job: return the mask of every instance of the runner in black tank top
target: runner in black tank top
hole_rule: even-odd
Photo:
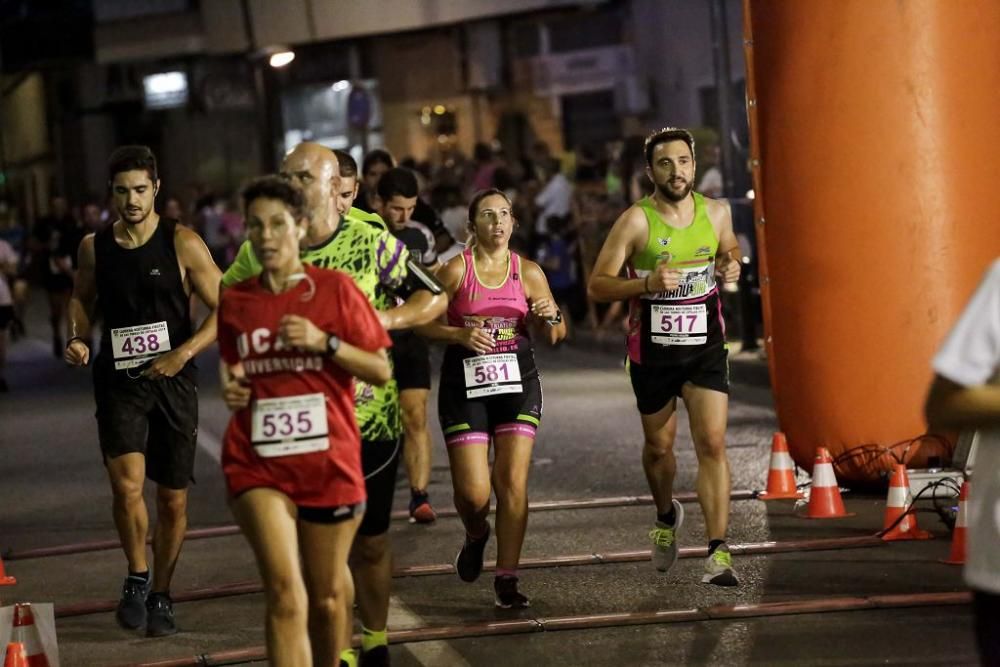
[[[411,523],[427,524],[436,521],[436,513],[431,505],[428,493],[431,467],[431,442],[427,423],[428,401],[431,385],[430,350],[427,341],[412,330],[391,331],[394,374],[399,389],[402,420],[404,433],[403,454],[411,490],[409,509]],[[375,212],[381,216],[392,233],[406,245],[411,257],[431,274],[439,268],[433,233],[421,223],[412,222],[412,216],[418,201],[418,183],[414,173],[407,169],[397,167],[389,170],[379,179],[373,200]]]
[[[110,379],[136,379],[150,362],[179,343],[188,340],[192,334],[189,300],[180,272],[174,240],[177,221],[161,218],[149,241],[137,248],[125,249],[116,242],[113,226],[96,233],[94,238],[95,272],[99,308],[103,316],[105,325],[96,364],[97,372],[120,371],[104,376]],[[178,375],[195,378],[195,364],[193,359],[186,362]]]
[[[152,207],[158,187],[155,157],[147,147],[129,146],[116,150],[109,162],[109,179],[119,220],[106,230],[84,238],[79,248],[79,271],[69,307],[70,336],[64,357],[73,366],[87,365],[92,354],[87,343],[94,307],[101,309],[104,325],[100,349],[93,370],[99,441],[113,490],[115,522],[129,566],[116,616],[120,625],[133,630],[144,626],[151,637],[176,633],[169,587],[186,528],[187,485],[192,477],[198,418],[194,356],[215,340],[218,292],[221,276],[199,236],[172,220],[160,219]],[[144,476],[157,483],[158,512],[152,579],[146,559],[146,510],[143,498]],[[189,309],[192,289],[212,312],[194,333]]]

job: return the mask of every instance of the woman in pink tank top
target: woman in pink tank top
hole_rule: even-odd
[[[494,586],[498,608],[524,608],[530,601],[518,589],[518,565],[526,528],[528,511],[527,482],[533,444],[542,413],[541,387],[532,349],[532,334],[554,344],[565,337],[566,329],[540,266],[510,251],[509,241],[516,224],[509,199],[497,189],[476,193],[469,208],[470,247],[448,262],[438,274],[450,298],[446,324],[433,324],[421,330],[422,334],[448,343],[442,367],[439,394],[439,416],[448,449],[456,508],[466,529],[465,541],[456,559],[456,569],[462,581],[475,582],[483,568],[483,552],[491,533],[488,517],[491,489],[488,449],[491,441],[495,448],[494,479],[498,506],[496,520],[498,557]]]

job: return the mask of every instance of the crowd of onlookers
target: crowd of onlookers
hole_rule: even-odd
[[[585,285],[599,250],[613,222],[626,207],[653,190],[646,176],[641,137],[633,137],[607,146],[585,147],[556,156],[542,141],[534,144],[525,156],[510,156],[497,144],[478,143],[470,158],[455,152],[444,153],[433,161],[399,160],[399,165],[414,170],[421,185],[421,202],[414,216],[436,232],[440,249],[467,241],[467,204],[474,192],[494,186],[510,196],[518,224],[511,247],[539,262],[562,309],[572,315],[568,320],[601,336],[620,332],[625,314],[623,304],[599,305],[588,302]],[[7,391],[2,375],[7,336],[16,339],[24,334],[24,312],[30,288],[42,290],[47,294],[54,356],[62,357],[64,312],[71,293],[78,245],[83,236],[107,225],[113,216],[105,199],[92,198],[79,204],[55,195],[46,214],[29,223],[7,202],[0,200],[0,391]],[[234,196],[216,194],[199,185],[188,185],[184,197],[165,195],[157,201],[157,212],[198,230],[220,268],[228,267],[244,237],[242,217]],[[360,174],[362,192],[356,205],[365,209],[366,182],[377,182],[379,175],[396,164],[390,152],[377,149],[366,155]],[[718,151],[705,150],[697,189],[711,196],[721,195],[721,179],[716,164]]]

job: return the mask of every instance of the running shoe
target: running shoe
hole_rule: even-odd
[[[490,526],[487,522],[487,530],[481,538],[473,539],[467,533],[463,546],[456,557],[454,566],[461,580],[470,583],[479,578],[483,568],[483,554],[491,534]]]
[[[496,607],[503,609],[523,609],[531,606],[528,597],[518,591],[518,577],[509,575],[495,577],[494,583],[494,587],[496,595],[495,601]]]
[[[409,523],[429,524],[434,522],[437,517],[436,513],[429,502],[428,494],[425,492],[411,492],[411,499],[409,505]]]
[[[387,644],[374,647],[368,651],[362,651],[360,654],[359,667],[389,667],[391,663]]]
[[[682,504],[674,498],[672,502],[675,513],[675,522],[673,526],[669,526],[657,520],[654,527],[648,534],[652,542],[651,558],[654,566],[659,572],[667,572],[674,564],[678,557],[677,535],[682,526],[684,518],[684,509]]]
[[[145,604],[148,616],[147,625],[147,637],[162,637],[172,635],[177,632],[171,598],[168,593],[158,593],[150,593]]]
[[[126,629],[134,630],[144,626],[147,616],[146,601],[151,583],[151,579],[129,575],[124,580],[121,597],[116,610],[116,619],[120,626]]]
[[[727,545],[722,544],[710,555],[707,558],[705,562],[705,573],[702,578],[702,583],[706,583],[721,586],[737,586],[739,582],[732,564],[732,557]]]

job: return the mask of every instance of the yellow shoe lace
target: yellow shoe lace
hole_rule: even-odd
[[[732,558],[730,552],[718,549],[711,555],[714,562],[726,568],[732,569]]]
[[[656,546],[663,547],[670,547],[674,541],[674,528],[664,528],[654,527],[649,533],[650,538]]]

